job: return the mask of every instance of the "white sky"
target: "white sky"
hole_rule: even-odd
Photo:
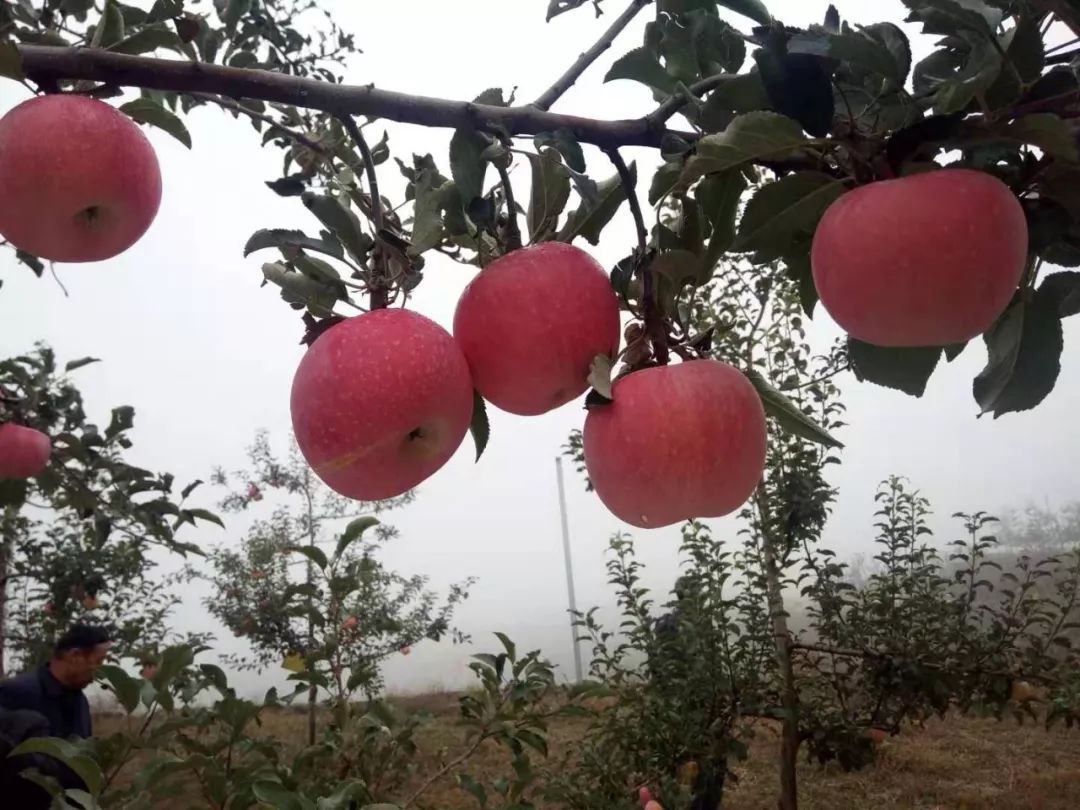
[[[68,297],[47,277],[39,281],[9,253],[0,254],[0,357],[27,351],[37,339],[49,342],[63,360],[92,355],[106,360],[76,373],[93,417],[102,420],[119,403],[137,407],[134,463],[176,473],[180,482],[207,476],[212,466],[241,467],[255,430],[268,427],[283,452],[291,435],[287,396],[300,353],[300,321],[271,288],[259,289],[261,256],[240,257],[249,234],[262,227],[317,228],[297,199],[277,198],[262,182],[279,176],[280,152],[261,148],[253,128],[215,109],[200,109],[187,120],[195,142],[192,152],[158,130],[148,131],[161,159],[165,199],[148,236],[124,255],[103,264],[58,266]],[[1080,433],[1070,429],[1080,391],[1080,327],[1067,321],[1064,366],[1057,389],[1037,411],[978,421],[969,386],[986,359],[982,345],[972,345],[955,364],[938,370],[923,400],[843,379],[849,425],[838,434],[848,447],[832,475],[841,492],[825,541],[845,557],[871,548],[874,488],[891,472],[906,475],[934,501],[941,542],[952,538],[948,515],[959,509],[1000,511],[1034,501],[1057,506],[1078,495],[1074,461],[1080,454]],[[496,643],[490,631],[507,630],[524,648],[538,647],[567,669],[570,661],[554,461],[569,431],[584,420],[579,403],[541,417],[525,419],[492,412],[492,443],[477,466],[469,438],[449,465],[420,488],[418,502],[390,518],[402,534],[385,559],[408,573],[429,573],[435,586],[476,574],[480,579],[458,622],[485,649]],[[587,8],[543,24],[545,0],[400,0],[394,3],[329,2],[364,51],[347,71],[347,81],[436,96],[469,99],[490,86],[517,87],[519,101],[537,96],[593,41],[624,4],[610,0],[600,21]],[[604,567],[607,538],[622,527],[571,473],[566,479],[579,606],[610,602]],[[563,112],[610,118],[638,116],[652,104],[648,91],[630,82],[599,82],[615,57],[640,44],[644,15],[555,108]],[[429,644],[387,667],[391,689],[414,690],[461,684],[470,650]],[[458,295],[472,270],[431,256],[413,306],[449,328]],[[667,590],[676,573],[678,530],[637,533],[649,584]],[[431,151],[445,172],[450,131],[392,125],[389,145],[398,158]],[[634,238],[625,208],[593,253],[608,267],[622,257]],[[828,3],[821,0],[771,0],[772,14],[794,25],[821,21]],[[844,3],[853,22],[900,21],[905,13],[900,0]],[[211,624],[193,590],[176,618],[183,627],[205,629]],[[204,543],[236,541],[244,525],[237,519],[226,533],[213,527],[187,537]],[[392,161],[379,169],[385,193],[400,199],[402,181]],[[17,84],[0,82],[0,114],[27,96]],[[820,309],[813,328],[823,349],[837,332]],[[599,178],[613,173],[603,156],[589,149],[589,168]],[[643,168],[659,159],[647,150],[626,150]],[[528,168],[517,167],[518,198],[527,199]],[[263,689],[268,679],[238,675],[241,686]],[[236,645],[228,631],[215,627],[226,650]],[[714,521],[716,530],[734,535],[731,521]],[[915,50],[925,52],[931,43],[919,36]]]

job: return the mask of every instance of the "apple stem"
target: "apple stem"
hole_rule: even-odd
[[[375,244],[372,254],[373,268],[368,281],[371,310],[386,308],[389,302],[388,291],[389,278],[386,265],[386,257],[381,243],[384,220],[382,202],[373,157],[365,138],[351,115],[342,113],[337,116],[360,150],[368,183],[371,206],[371,218],[375,232]]]
[[[617,171],[625,191],[634,221],[638,243],[633,257],[642,283],[643,315],[644,326],[652,347],[654,360],[661,365],[666,365],[670,358],[667,336],[667,330],[662,317],[656,306],[653,272],[649,263],[648,236],[636,189],[636,183],[618,149],[613,147],[604,150]]]

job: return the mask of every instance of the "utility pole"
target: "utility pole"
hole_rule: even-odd
[[[561,524],[571,624],[572,642],[576,682],[580,683],[583,679],[581,654],[577,633],[577,629],[574,624],[577,611],[572,562],[562,462],[561,457],[556,457],[556,465]]]

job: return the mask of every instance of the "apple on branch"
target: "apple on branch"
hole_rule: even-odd
[[[883,347],[927,347],[964,343],[988,330],[1007,307],[1023,275],[1028,251],[1028,229],[1022,206],[1008,186],[985,172],[966,169],[944,169],[868,184],[842,196],[828,208],[816,230],[812,247],[812,273],[822,303],[834,320],[854,338]]]
[[[12,423],[0,424],[0,479],[27,479],[40,474],[48,465],[52,449],[51,442],[48,436],[37,430]]]
[[[149,141],[132,120],[103,101],[64,93],[37,97],[19,104],[0,120],[0,200],[0,234],[17,248],[44,259],[59,262],[89,262],[105,260],[123,252],[140,239],[155,219],[161,200],[162,186],[158,160]]]
[[[587,390],[590,365],[596,355],[616,356],[620,337],[619,303],[604,269],[588,254],[573,245],[557,242],[546,242],[507,253],[484,268],[465,289],[456,307],[453,332],[467,359],[477,389],[484,398],[502,410],[519,415],[540,415],[576,399]]]
[[[590,409],[583,430],[584,459],[590,480],[604,505],[621,520],[640,528],[657,528],[694,518],[720,517],[736,510],[750,497],[763,475],[766,451],[766,420],[761,400],[751,382],[737,369],[716,360],[704,359],[638,370],[616,380],[612,388],[613,402]]]
[[[358,500],[377,501],[401,495],[431,476],[448,461],[463,441],[472,417],[474,392],[467,362],[454,338],[438,325],[420,314],[404,309],[378,309],[340,322],[318,337],[305,354],[295,374],[291,397],[291,413],[296,440],[304,457],[321,479],[341,495]]]

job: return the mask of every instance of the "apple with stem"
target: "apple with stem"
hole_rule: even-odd
[[[40,474],[48,465],[52,450],[51,441],[47,435],[34,429],[12,423],[0,424],[0,479],[27,479]]]
[[[718,517],[731,513],[748,499],[762,478],[766,451],[766,421],[762,403],[752,383],[734,367],[715,360],[705,359],[638,370],[616,380],[612,387],[613,402],[590,409],[582,433],[587,473],[602,502],[618,518],[638,528],[658,528],[694,518]]]
[[[467,358],[477,390],[485,399],[502,410],[519,415],[540,415],[575,399],[587,390],[590,365],[597,355],[616,356],[620,338],[619,303],[604,269],[585,251],[566,243],[546,242],[509,252],[484,268],[467,287],[458,302],[454,318],[454,334]]]
[[[841,196],[826,211],[815,232],[812,247],[812,272],[817,292],[826,310],[845,331],[860,341],[886,347],[927,347],[964,343],[988,330],[1009,304],[1025,271],[1028,247],[1028,230],[1024,211],[1009,186],[987,173],[968,169],[942,169],[869,184]]]
[[[409,491],[440,469],[459,448],[471,422],[475,394],[468,365],[455,340],[440,326],[423,316],[405,309],[378,309],[340,322],[319,336],[304,356],[293,379],[291,409],[295,437],[303,455],[319,477],[339,494],[358,500],[373,501],[391,498]]]
[[[55,94],[36,97],[17,105],[0,120],[0,200],[0,234],[17,248],[44,259],[60,262],[92,262],[111,258],[128,249],[142,237],[156,217],[161,200],[162,184],[158,159],[148,139],[131,119],[103,101],[73,94]]]

